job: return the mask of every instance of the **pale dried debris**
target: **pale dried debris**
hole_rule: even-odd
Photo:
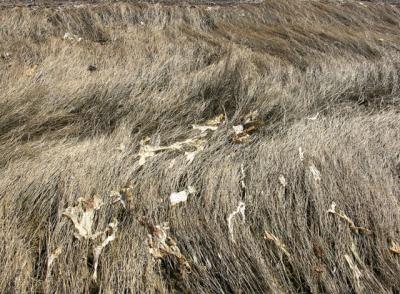
[[[300,148],[299,146],[298,152],[299,150],[299,158],[302,163],[304,160],[304,153],[301,146]]]
[[[63,248],[62,244],[61,246],[57,247],[50,255],[48,258],[47,262],[47,266],[46,279],[47,281],[49,279],[51,274],[52,266],[54,262],[59,256],[62,252]]]
[[[173,192],[170,196],[170,202],[171,206],[175,206],[180,203],[182,202],[186,202],[188,198],[188,196],[196,193],[196,189],[192,186],[188,186],[188,188],[182,191],[178,192]]]
[[[229,215],[227,218],[228,227],[229,233],[231,240],[235,243],[233,228],[233,219],[238,213],[241,218],[243,225],[245,222],[245,203],[241,201],[235,210],[231,213]]]
[[[199,145],[195,147],[197,149],[194,151],[185,151],[186,160],[187,160],[189,164],[193,162],[194,158],[202,151],[205,149],[205,145],[206,141],[201,142]]]
[[[319,181],[321,181],[321,174],[319,170],[318,170],[314,164],[311,164],[309,167],[309,169],[313,176],[314,180],[318,182]]]
[[[206,257],[206,265],[207,269],[211,270],[212,269],[212,265],[209,259]]]
[[[112,199],[112,203],[114,204],[118,202],[120,202],[122,206],[126,209],[126,204],[125,200],[124,200],[122,195],[117,191],[111,191],[110,196]]]
[[[119,143],[121,144],[117,147],[116,148],[117,151],[124,152],[126,151],[126,147],[124,143]]]
[[[38,64],[37,66],[36,64],[32,66],[25,70],[25,72],[24,72],[26,76],[31,77],[34,75],[38,66]]]
[[[185,152],[186,160],[187,158],[188,163],[192,163],[194,159],[198,154],[199,153],[201,153],[199,152],[205,149],[203,147],[202,149],[190,152]]]
[[[77,232],[74,233],[74,235],[78,240],[85,239],[94,239],[98,237],[101,232],[93,233],[92,229],[94,216],[96,211],[104,204],[97,195],[93,195],[90,197],[85,199],[81,197],[78,200],[78,206],[69,207],[64,211],[63,216],[67,217],[71,220],[74,225]]]
[[[233,129],[236,135],[237,135],[243,132],[244,130],[244,129],[243,125],[236,125],[238,126],[233,126]]]
[[[391,243],[390,249],[389,247],[390,252],[397,254],[400,254],[400,247],[399,243],[396,243],[398,242],[392,240]]]
[[[317,120],[317,119],[319,116],[319,112],[317,113],[313,116],[309,117],[307,117],[307,119],[313,121]]]
[[[278,178],[280,183],[283,187],[286,187],[287,186],[287,182],[285,177],[283,176],[285,175],[280,174]]]
[[[353,240],[351,247],[351,251],[355,259],[358,263],[359,265],[363,265],[362,259],[361,258],[358,252],[357,246],[356,245]]]
[[[133,188],[132,181],[128,180],[124,186],[117,191],[111,191],[110,197],[113,199],[113,204],[120,202],[122,206],[126,209],[129,208],[131,201],[132,203],[133,195]]]
[[[63,40],[76,42],[80,42],[82,41],[82,37],[79,37],[79,36],[69,32],[66,32],[63,37]]]
[[[282,253],[283,253],[289,258],[291,257],[290,253],[289,253],[287,248],[285,244],[277,237],[273,234],[267,231],[265,231],[265,234],[264,239],[267,240],[272,241],[278,249],[282,251]]]
[[[233,133],[231,136],[233,142],[238,143],[242,143],[248,140],[254,132],[258,130],[260,127],[264,125],[264,123],[260,118],[259,120],[259,115],[258,111],[253,111],[248,114],[242,117],[241,118],[241,124],[233,126]]]
[[[216,131],[218,128],[218,126],[214,126],[200,125],[193,124],[192,127],[194,130],[198,130],[202,132],[203,134],[203,132],[207,132],[208,130],[212,131]]]
[[[153,257],[157,258],[161,258],[165,255],[164,254],[162,249],[165,247],[169,247],[166,244],[168,236],[168,235],[167,231],[169,230],[168,222],[161,223],[163,224],[153,226],[148,228],[150,232],[148,236],[148,240],[149,252]]]
[[[199,130],[202,133],[204,133],[210,130],[211,131],[216,131],[221,124],[224,123],[225,119],[225,115],[224,114],[220,114],[215,117],[206,121],[205,121],[203,125],[192,124],[192,128],[195,130]]]
[[[350,256],[346,254],[344,257],[347,262],[349,266],[352,271],[354,279],[355,280],[357,289],[361,290],[361,283],[360,278],[362,277],[362,273],[355,263],[351,256]]]
[[[196,148],[196,151],[201,151],[205,144],[206,144],[206,140],[204,138],[204,133],[200,135],[183,141],[176,142],[168,146],[149,145],[149,138],[142,139],[140,143],[140,147],[138,155],[139,159],[139,165],[141,166],[146,163],[146,159],[155,156],[157,153],[165,151],[181,151],[185,148]],[[188,160],[195,157],[192,153],[190,156],[187,156]]]
[[[210,126],[216,126],[224,123],[225,121],[225,116],[224,114],[220,114],[211,119],[207,120],[206,119],[205,125]]]
[[[154,147],[156,146],[153,146],[149,145],[150,141],[150,138],[148,137],[144,137],[140,142],[140,147],[138,155],[139,157],[139,164],[140,166],[144,164],[145,163],[147,158],[154,156],[156,154],[155,151],[153,151],[151,147],[155,148]]]
[[[250,138],[250,134],[249,134],[244,131],[237,133],[236,131],[238,129],[238,126],[234,126],[234,133],[235,132],[232,136],[232,138],[233,142],[238,143],[243,143],[249,139]],[[235,130],[235,127],[237,129]]]
[[[5,52],[0,54],[0,58],[7,60],[11,59],[12,57],[12,53],[8,52]]]
[[[252,123],[259,119],[259,114],[258,110],[253,110],[255,111],[252,111],[247,114],[240,119],[242,120],[244,124]]]
[[[186,273],[190,272],[191,268],[190,264],[186,258],[181,252],[178,246],[176,241],[169,237],[168,233],[169,227],[167,221],[159,225],[153,225],[147,221],[142,220],[141,223],[146,226],[149,232],[148,237],[148,249],[150,254],[157,260],[164,259],[169,256],[171,257],[175,257],[179,263],[179,267],[181,275],[185,275]]]
[[[371,231],[368,229],[363,227],[359,227],[354,224],[354,223],[343,211],[339,210],[336,209],[336,203],[334,202],[332,202],[331,206],[327,212],[333,214],[337,216],[342,220],[346,222],[349,226],[351,230],[357,233],[360,232],[367,234],[371,234]]]
[[[114,218],[113,222],[109,223],[107,228],[101,233],[102,239],[101,243],[93,248],[94,264],[94,271],[92,277],[92,278],[96,283],[97,281],[97,274],[98,264],[99,258],[103,250],[108,244],[114,240],[115,240],[115,236],[117,231],[118,221]]]
[[[168,146],[160,146],[159,144],[153,145],[149,144],[151,139],[147,137],[140,141],[140,147],[138,155],[139,159],[139,165],[141,166],[146,163],[146,159],[155,156],[157,153],[167,151],[184,151],[186,158],[189,163],[192,163],[196,155],[205,149],[207,141],[205,138],[209,130],[213,131],[217,130],[220,124],[224,123],[225,117],[222,113],[212,119],[206,121],[204,125],[192,125],[193,129],[200,130],[200,135],[178,142],[172,144]]]
[[[318,264],[314,266],[313,265],[313,270],[319,275],[325,272],[326,270],[324,264],[320,263]]]
[[[240,183],[243,190],[243,191],[247,191],[245,189],[247,188],[244,179],[245,181],[246,176],[245,173],[245,169],[243,164],[241,164],[240,169],[241,174]]]
[[[175,158],[171,160],[168,166],[168,170],[169,169],[175,168],[174,167],[176,163],[176,159]]]
[[[192,256],[193,263],[197,265],[199,264],[197,256],[194,254]]]

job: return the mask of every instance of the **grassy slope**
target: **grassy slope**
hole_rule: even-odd
[[[0,274],[0,292],[34,292],[78,293],[93,291],[124,293],[185,291],[195,293],[264,292],[390,293],[399,289],[400,256],[388,251],[392,240],[400,242],[400,117],[399,113],[400,41],[400,10],[394,6],[353,2],[338,4],[333,2],[269,0],[262,4],[221,7],[132,4],[122,3],[41,8],[7,8],[0,10],[0,132],[0,262],[4,268]],[[101,254],[98,284],[91,282],[91,243],[73,239],[73,224],[61,214],[80,197],[88,196],[94,189],[107,204],[96,213],[96,228],[103,228],[115,216],[120,222],[116,238]],[[189,138],[196,133],[189,127],[221,113],[227,114],[227,122],[212,134],[205,149],[189,164],[182,152],[163,152],[152,158],[141,168],[138,164],[139,141],[146,136],[163,145]],[[147,230],[138,222],[144,215],[154,224],[169,221],[171,235],[191,264],[192,272],[180,278],[174,259],[159,264],[147,251]],[[245,144],[233,144],[229,138],[240,117],[257,109],[266,125]],[[129,178],[133,183],[133,202],[128,210],[109,203],[109,192],[123,186]],[[357,234],[339,217],[326,213],[333,200],[357,225],[369,228],[373,234]],[[194,185],[199,192],[186,203],[174,208],[169,207],[169,193],[183,189]],[[246,223],[234,222],[235,244],[229,238],[227,218],[242,200],[246,205]],[[272,233],[286,245],[290,258],[264,237],[265,230]],[[64,249],[48,273],[48,255],[62,244]],[[62,40],[67,31],[84,38],[81,42]],[[361,274],[360,279],[346,261],[345,254],[353,259]],[[321,181],[315,181],[309,169],[313,165],[321,172]],[[284,188],[278,179],[283,174],[288,184]],[[298,147],[303,149],[305,159],[300,161]],[[96,65],[97,71],[87,71],[89,64]],[[306,119],[318,113],[317,120]],[[126,149],[117,150],[122,142]]]

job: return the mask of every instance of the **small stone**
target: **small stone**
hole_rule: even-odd
[[[92,65],[89,65],[87,69],[89,70],[87,71],[93,72],[97,70],[97,67],[95,65],[91,64]]]

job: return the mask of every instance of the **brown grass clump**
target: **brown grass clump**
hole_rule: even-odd
[[[0,293],[237,293],[397,293],[400,288],[400,86],[400,7],[386,3],[350,1],[266,0],[259,3],[244,3],[224,5],[171,3],[100,2],[92,4],[1,5],[0,12],[0,259],[3,268],[0,275]]]

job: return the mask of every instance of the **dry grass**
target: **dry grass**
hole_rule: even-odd
[[[137,4],[122,3],[30,8],[24,7],[0,9],[0,231],[0,292],[103,293],[183,292],[192,293],[399,293],[400,255],[389,248],[400,241],[400,34],[400,9],[395,6],[371,3],[267,0],[261,4],[243,4],[231,6]],[[119,222],[116,238],[105,247],[99,259],[97,282],[92,281],[94,240],[74,238],[74,225],[64,214],[65,209],[94,192],[106,203],[94,213],[94,231],[101,231],[115,218]],[[150,144],[167,146],[199,135],[190,125],[199,124],[222,113],[227,121],[206,137],[207,143],[190,164],[181,150],[157,152],[140,167],[137,156],[142,138],[150,137]],[[257,109],[263,124],[242,144],[232,143],[233,126],[238,124],[243,116]],[[172,192],[183,190],[192,185],[197,190],[187,201],[171,207],[168,199]],[[123,187],[130,178],[132,185],[121,190],[128,202],[127,209],[110,200],[110,193]],[[147,242],[149,232],[164,250],[149,249]],[[169,222],[168,235],[155,236],[163,222]],[[66,32],[81,37],[81,41],[62,39]],[[48,266],[49,257],[61,246],[61,254]],[[239,213],[239,202],[245,204],[245,222]],[[227,218],[238,208],[230,220],[234,239],[230,235]],[[333,202],[337,203],[336,213],[327,213]]]

